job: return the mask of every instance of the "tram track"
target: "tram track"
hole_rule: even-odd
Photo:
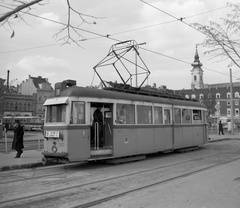
[[[0,181],[0,185],[12,183],[19,182],[19,180],[23,181],[28,180],[34,180],[39,178],[50,177],[56,175],[62,174],[66,174],[66,172],[72,165],[72,167],[81,165],[84,162],[79,163],[75,163],[59,165],[60,164],[51,166],[36,168],[32,169],[14,170],[0,173],[0,177],[8,176],[9,177],[18,177],[17,179],[11,180],[6,180],[6,177],[5,180],[7,181]],[[42,173],[49,171],[59,169],[60,169],[63,168],[59,172],[43,174],[42,175],[39,173],[44,172]],[[23,176],[23,174],[28,175],[28,174],[31,176]]]
[[[228,164],[232,162],[234,162],[240,159],[240,157],[227,161],[226,161],[222,163],[213,165],[209,167],[203,168],[204,169],[194,171],[184,174],[174,177],[161,181],[147,185],[148,186],[142,186],[142,187],[130,190],[117,194],[113,195],[103,198],[96,200],[83,204],[79,204],[72,206],[68,207],[71,208],[85,208],[92,207],[97,205],[111,200],[116,199],[123,196],[149,188],[163,184],[171,182],[178,179],[184,178],[188,176],[203,172],[204,171],[223,165]]]
[[[68,166],[64,165],[62,165],[62,167],[57,166],[45,167],[43,170],[42,168],[38,169],[34,169],[34,173],[32,170],[17,171],[17,173],[20,173],[20,176],[16,175],[18,174],[5,173],[5,175],[12,176],[17,176],[17,179],[11,180],[0,181],[0,185],[13,183],[25,181],[29,181],[38,179],[50,177],[54,176],[58,176],[62,174],[66,174],[67,169],[69,169]],[[204,159],[205,157],[199,157],[201,158],[190,159],[192,160],[187,160],[182,162],[169,164],[167,165],[155,167],[155,168],[142,171],[143,172],[148,172],[150,171],[168,167],[174,166],[176,165],[190,162]],[[53,170],[58,169],[62,168],[63,168],[63,170],[58,172],[50,173],[52,174],[46,173],[48,174],[37,175],[41,172],[45,172],[52,169]],[[212,154],[214,155],[207,156],[208,158],[217,156],[220,154]],[[77,179],[75,178],[71,179],[67,179],[67,182],[70,182]],[[21,175],[25,173],[25,174],[29,172],[30,176],[23,176]],[[71,168],[71,166],[76,166],[79,164],[69,164]],[[133,175],[137,174],[139,173],[130,173]],[[125,176],[121,176],[119,177],[123,177]]]
[[[88,183],[78,184],[66,187],[56,189],[49,191],[44,191],[40,193],[23,196],[0,201],[0,207],[4,206],[5,207],[11,207],[12,203],[21,205],[22,203],[25,208],[24,201],[41,201],[41,198],[48,198],[53,196],[51,195],[57,195],[64,192],[82,189],[89,187],[88,189],[91,190],[93,186],[98,186],[102,184],[110,183],[112,181],[122,180],[126,180],[126,178],[135,177],[144,174],[161,170],[159,169],[169,168],[180,165],[183,165],[189,163],[196,163],[199,159],[199,161],[203,160],[207,158],[210,159],[224,154],[215,154],[210,156],[197,158],[190,160],[182,162],[171,164],[165,166],[157,167],[152,169],[144,170],[128,174],[118,176],[101,180],[93,181]],[[105,202],[132,192],[148,188],[153,186],[160,185],[163,183],[169,182],[181,178],[186,177],[193,174],[204,171],[208,169],[229,163],[234,161],[240,159],[240,157],[236,157],[233,159],[211,165],[198,169],[182,174],[152,183],[134,189],[130,189],[127,191],[111,195],[112,196],[105,197],[82,204],[75,205],[72,207],[90,207],[99,203]],[[17,206],[20,207],[22,206]]]

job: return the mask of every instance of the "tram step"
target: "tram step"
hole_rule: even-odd
[[[101,149],[97,150],[91,150],[91,156],[95,156],[108,155],[112,155],[113,152],[112,149]]]

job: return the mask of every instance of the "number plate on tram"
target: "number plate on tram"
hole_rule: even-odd
[[[46,131],[46,137],[54,137],[59,138],[59,132],[57,131]]]

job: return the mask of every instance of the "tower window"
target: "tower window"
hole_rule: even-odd
[[[197,81],[197,77],[198,76],[194,75],[194,81]]]

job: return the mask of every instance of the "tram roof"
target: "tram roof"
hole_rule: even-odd
[[[87,88],[81,87],[73,86],[66,89],[62,92],[61,97],[84,97],[99,98],[103,98],[119,100],[141,101],[146,102],[162,103],[166,104],[183,105],[188,106],[192,106],[206,108],[205,105],[199,102],[188,100],[173,99],[156,96],[152,96],[137,94],[120,92],[114,91],[97,89],[93,88]]]

